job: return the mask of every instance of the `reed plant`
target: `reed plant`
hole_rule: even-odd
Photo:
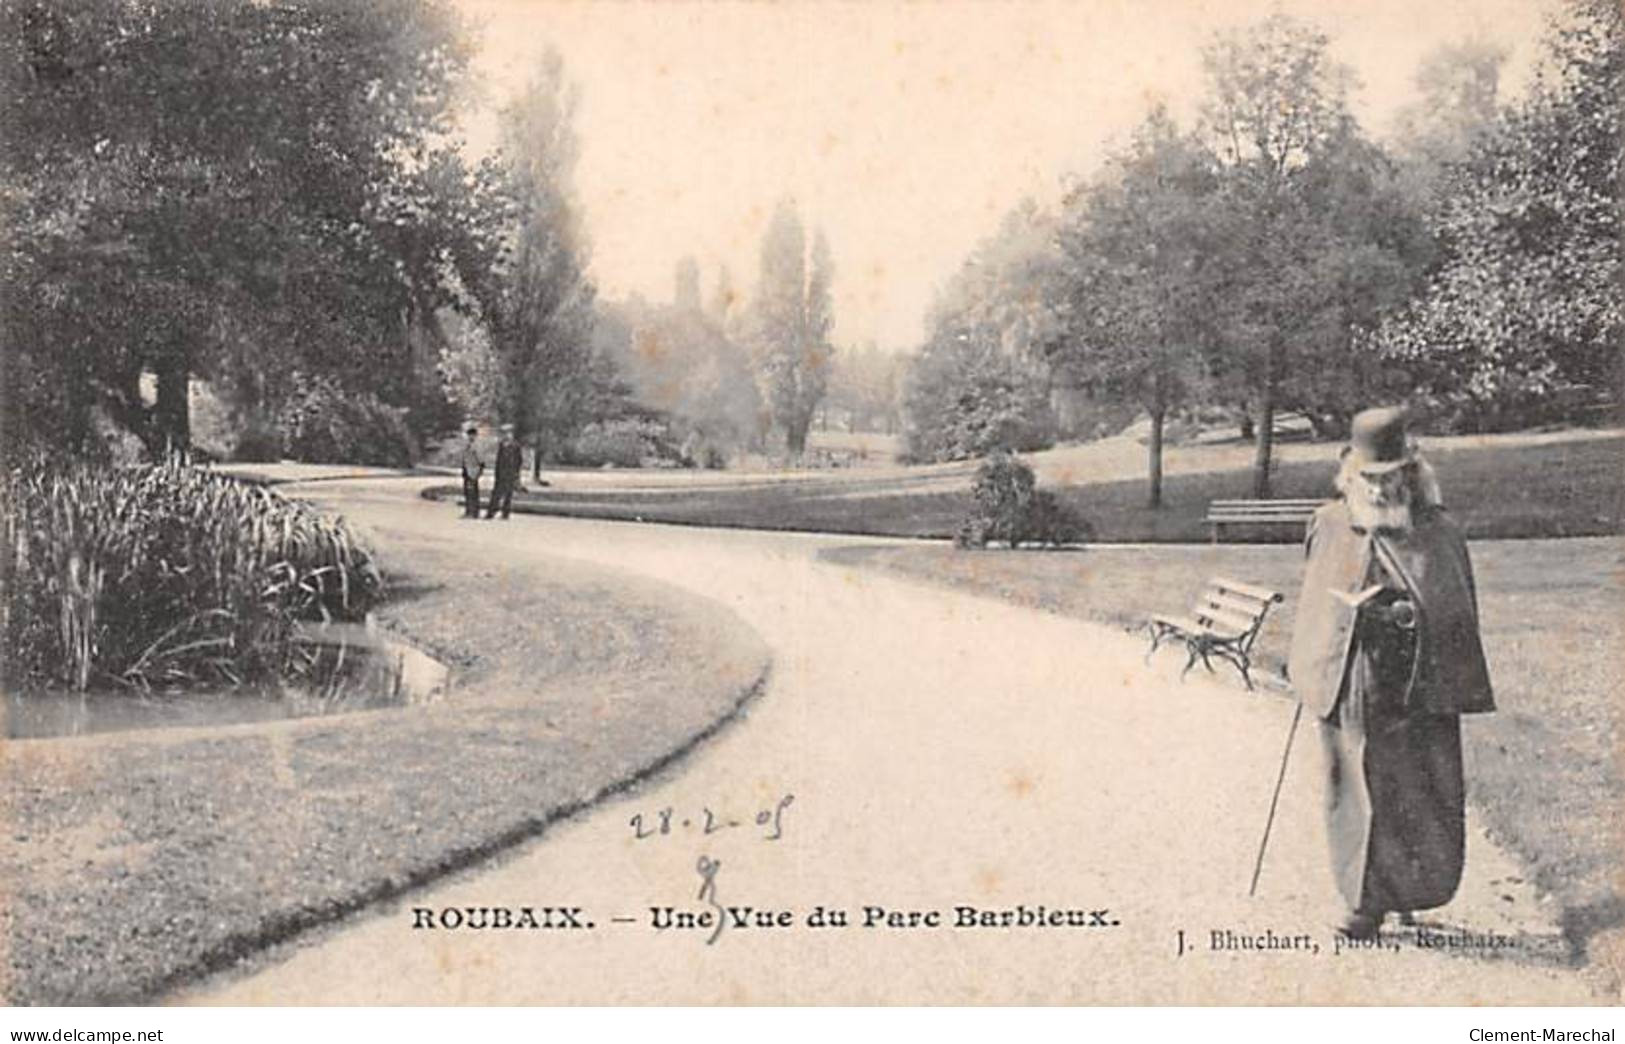
[[[297,639],[303,621],[360,620],[382,595],[383,583],[371,552],[347,524],[270,490],[175,462],[122,469],[35,455],[10,468],[5,479],[4,669],[9,682],[67,686],[81,691],[95,687],[163,688],[194,684],[237,684],[298,676],[314,668],[312,651]]]

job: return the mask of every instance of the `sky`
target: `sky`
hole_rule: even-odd
[[[1313,21],[1331,36],[1333,57],[1350,66],[1361,84],[1352,101],[1362,124],[1379,137],[1413,95],[1412,78],[1421,59],[1437,46],[1473,38],[1498,43],[1511,53],[1502,84],[1516,90],[1536,61],[1547,0],[1114,0],[963,2],[657,2],[653,0],[462,0],[461,5],[484,30],[476,67],[485,75],[489,105],[524,83],[547,47],[556,49],[581,96],[577,124],[581,152],[574,183],[591,249],[590,272],[603,296],[671,300],[677,260],[691,254],[701,265],[703,297],[709,298],[719,266],[728,266],[736,293],[753,293],[761,235],[778,200],[793,197],[808,227],[825,231],[835,260],[835,343],[907,351],[919,345],[932,298],[975,246],[1025,197],[1053,206],[1071,179],[1090,174],[1157,101],[1189,124],[1202,91],[1200,48],[1212,33],[1281,11]],[[476,118],[468,133],[476,150],[491,131]]]

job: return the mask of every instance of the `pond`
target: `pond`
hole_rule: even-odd
[[[317,659],[313,680],[296,685],[274,685],[246,690],[214,690],[204,693],[95,692],[83,694],[55,691],[4,694],[4,735],[10,739],[36,739],[144,729],[228,725],[429,704],[442,699],[451,687],[450,667],[396,637],[380,631],[370,623],[309,626],[301,638]]]

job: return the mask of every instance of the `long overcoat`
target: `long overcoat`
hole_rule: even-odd
[[[498,486],[506,488],[516,485],[522,464],[522,450],[517,440],[506,438],[499,443],[496,455],[494,481]]]
[[[1445,715],[1493,711],[1494,702],[1480,636],[1474,579],[1464,537],[1441,508],[1417,507],[1409,531],[1370,533],[1354,527],[1346,502],[1338,500],[1319,509],[1310,524],[1307,540],[1308,563],[1298,603],[1288,666],[1290,679],[1300,701],[1321,719],[1332,715],[1347,672],[1358,610],[1333,592],[1357,595],[1371,574],[1373,556],[1405,586],[1417,612],[1415,665],[1401,703],[1407,712]]]

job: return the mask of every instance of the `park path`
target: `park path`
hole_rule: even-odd
[[[1245,894],[1293,705],[1196,676],[1180,685],[1175,652],[1144,666],[1136,637],[1014,606],[818,561],[815,552],[844,538],[519,517],[505,523],[458,523],[453,506],[416,499],[422,480],[324,484],[309,491],[366,527],[435,533],[463,540],[486,569],[528,555],[576,558],[667,581],[725,603],[759,630],[776,655],[770,687],[741,720],[657,779],[551,830],[485,869],[463,874],[321,936],[246,975],[221,977],[176,1000],[209,1004],[862,1003],[1587,1003],[1595,1000],[1581,975],[1538,960],[1443,955],[1402,936],[1394,947],[1334,955],[1328,917],[1334,906],[1319,826],[1312,731],[1300,732],[1257,899]],[[1441,924],[1552,939],[1551,912],[1519,878],[1518,867],[1471,828],[1467,879],[1455,904],[1429,918]],[[1021,904],[1106,912],[1110,928],[863,928],[863,907],[952,913],[957,904],[1001,911]],[[582,906],[591,931],[412,930],[412,908]],[[798,927],[656,931],[651,907],[703,911],[701,857],[710,861],[711,897],[723,905],[792,911]],[[1320,951],[1212,951],[1213,932],[1308,934]],[[851,912],[847,929],[801,926],[817,905]],[[651,828],[671,808],[671,833],[635,838],[632,816]],[[777,809],[780,838],[754,821]],[[704,834],[706,812],[735,826]]]

